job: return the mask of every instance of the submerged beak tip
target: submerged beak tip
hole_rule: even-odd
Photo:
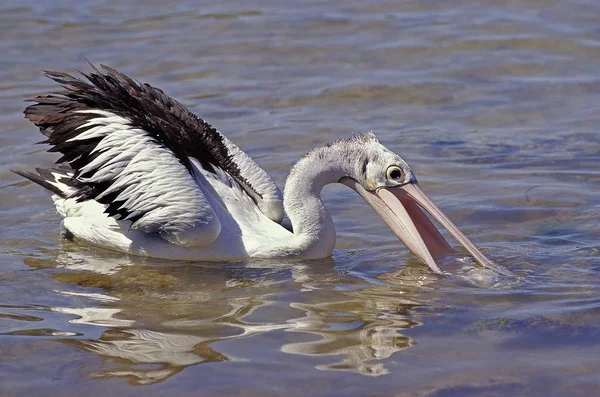
[[[379,187],[370,192],[352,178],[342,178],[340,182],[353,189],[370,204],[408,249],[426,264],[437,274],[445,274],[440,269],[434,259],[454,251],[436,227],[422,210],[428,213],[448,231],[473,257],[477,263],[500,274],[508,276],[516,276],[511,272],[502,266],[495,264],[483,255],[479,250],[433,202],[420,188],[415,181],[398,187]]]
[[[424,210],[428,213],[447,230],[473,257],[480,265],[503,275],[513,276],[514,274],[502,266],[495,264],[486,257],[435,204],[420,188],[415,181],[401,186],[390,188],[378,188],[375,192],[398,217],[402,222],[406,223],[405,232],[410,232],[411,236],[399,237],[415,255],[425,262],[435,273],[442,273],[432,257],[439,257],[452,251],[451,247],[423,211]],[[412,248],[408,241],[413,240]]]

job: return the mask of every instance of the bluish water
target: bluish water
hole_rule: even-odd
[[[262,1],[248,2],[86,2],[4,2],[0,7],[0,220],[0,392],[3,396],[216,395],[591,396],[600,392],[600,134],[600,5],[595,1],[513,1],[509,2],[367,1],[281,3]],[[482,270],[467,259],[440,277],[414,259],[366,204],[344,186],[327,188],[323,197],[336,225],[338,240],[332,259],[305,262],[185,263],[128,257],[60,239],[59,219],[45,191],[8,171],[50,165],[58,158],[35,144],[42,137],[22,115],[24,99],[56,89],[41,70],[89,70],[84,58],[111,66],[162,89],[211,123],[260,163],[281,186],[293,162],[313,147],[357,132],[373,130],[382,142],[409,161],[423,188],[490,258],[521,276],[511,280]]]

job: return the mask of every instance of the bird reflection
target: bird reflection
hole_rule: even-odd
[[[216,340],[194,335],[179,334],[159,332],[142,329],[132,328],[128,329],[116,329],[105,331],[98,340],[79,340],[75,339],[65,340],[65,343],[75,346],[81,350],[115,359],[115,368],[103,371],[94,372],[90,375],[96,377],[121,377],[128,378],[133,384],[149,384],[161,381],[178,373],[189,366],[206,362],[225,361],[229,358],[217,352],[208,346]]]
[[[306,316],[289,321],[292,325],[289,330],[295,332],[312,333],[322,338],[316,341],[287,344],[281,347],[283,352],[294,354],[320,356],[342,356],[341,361],[330,364],[317,366],[320,370],[333,370],[350,371],[370,376],[386,375],[388,371],[383,364],[374,361],[386,359],[396,352],[416,344],[414,340],[399,333],[399,330],[410,328],[421,324],[415,321],[383,314],[364,315],[364,308],[356,301],[337,303],[324,303],[311,305],[292,303],[292,307],[305,311]]]
[[[349,371],[368,376],[388,374],[385,361],[395,353],[414,345],[415,341],[400,332],[421,324],[411,314],[411,307],[418,304],[396,290],[392,293],[382,284],[376,286],[358,278],[336,271],[333,260],[274,262],[267,261],[231,264],[189,263],[165,263],[144,259],[104,255],[83,251],[66,252],[51,260],[60,271],[53,278],[67,282],[65,290],[57,293],[77,296],[75,302],[82,307],[52,307],[52,311],[72,316],[70,323],[88,327],[85,335],[96,334],[97,327],[104,328],[99,338],[62,338],[63,342],[84,351],[113,360],[88,373],[94,377],[121,377],[133,384],[147,384],[163,381],[190,366],[205,363],[242,360],[249,362],[247,338],[267,333],[273,338],[282,338],[280,350],[286,354],[321,357],[315,367],[321,370]],[[310,341],[288,343],[290,338],[273,331],[311,334]],[[103,291],[73,292],[68,286],[74,284],[87,287],[99,287]],[[245,344],[245,356],[236,357],[235,348],[237,342]],[[229,341],[226,352],[218,352],[215,342]],[[331,363],[323,364],[322,357],[331,357]]]

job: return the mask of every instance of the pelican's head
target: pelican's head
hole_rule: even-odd
[[[435,261],[452,249],[433,223],[429,219],[423,211],[427,212],[449,232],[475,259],[481,265],[506,275],[512,274],[503,267],[496,265],[484,256],[475,246],[433,202],[421,189],[413,172],[407,163],[400,157],[378,142],[373,134],[365,134],[344,142],[355,147],[347,152],[352,153],[354,165],[348,176],[343,177],[338,181],[353,189],[372,206],[409,250],[422,260],[436,273],[441,272]]]

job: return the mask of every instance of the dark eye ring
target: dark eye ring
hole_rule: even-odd
[[[403,172],[401,168],[397,166],[390,166],[387,170],[386,175],[388,180],[396,182],[403,180],[404,176]]]

